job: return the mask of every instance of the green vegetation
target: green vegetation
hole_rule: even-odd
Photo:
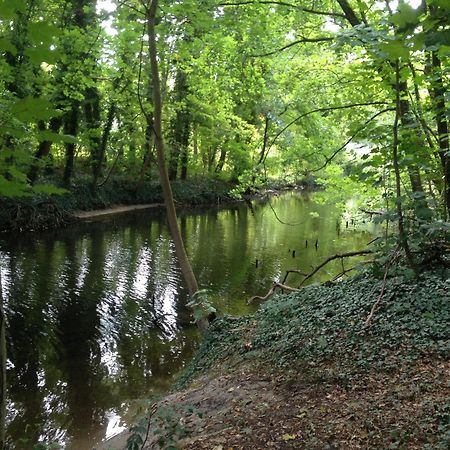
[[[384,277],[379,309],[368,329],[361,325],[362,316],[370,313],[367,291],[378,292],[379,282],[354,280],[332,287],[312,287],[279,302],[273,300],[252,319],[241,319],[240,324],[254,331],[243,356],[276,354],[277,365],[310,360],[323,369],[331,362],[339,377],[350,376],[352,370],[384,368],[416,360],[422,355],[448,359],[445,328],[449,318],[444,285],[436,275],[420,273],[434,267],[449,269],[450,195],[449,96],[450,55],[449,10],[446,0],[371,2],[363,0],[274,1],[172,0],[13,0],[0,1],[0,231],[36,230],[66,224],[72,210],[100,208],[117,204],[164,202],[177,258],[197,317],[210,309],[197,294],[198,285],[184,248],[173,200],[186,205],[210,204],[256,192],[263,186],[304,183],[323,186],[339,203],[354,197],[356,208],[370,217],[376,216],[384,231],[373,242],[377,252],[374,266]],[[200,354],[222,355],[240,343],[232,321],[220,320],[214,327],[223,333],[208,337]],[[6,357],[4,352],[6,322],[0,281],[0,310],[1,364],[0,449],[4,442]],[[411,290],[408,299],[397,293]],[[402,272],[392,278],[393,269]]]
[[[448,448],[450,435],[448,381],[450,304],[448,300],[450,271],[438,267],[423,274],[418,282],[411,283],[411,274],[402,270],[391,271],[383,298],[370,325],[365,327],[365,322],[381,290],[382,281],[367,273],[339,283],[308,286],[298,293],[277,296],[263,305],[254,315],[240,318],[225,317],[215,321],[190,365],[178,382],[178,388],[184,388],[196,377],[208,373],[218,377],[225,372],[231,380],[229,389],[239,389],[239,385],[252,376],[242,370],[249,365],[255,380],[273,377],[287,392],[288,398],[294,396],[296,384],[319,392],[325,388],[329,399],[342,389],[351,397],[358,385],[367,389],[366,410],[355,407],[362,401],[359,397],[334,406],[342,413],[330,419],[332,406],[326,406],[330,416],[316,417],[312,414],[302,428],[293,429],[310,435],[303,448],[325,448],[332,427],[329,420],[339,423],[343,411],[356,415],[353,433],[354,445],[365,441],[372,448]],[[290,404],[290,408],[301,408],[301,418],[306,415],[308,401],[303,404]],[[258,419],[267,426],[276,420],[269,413],[269,419],[262,414]],[[387,411],[383,402],[396,402]],[[319,403],[320,408],[324,408],[327,400],[322,398]],[[337,440],[334,445],[344,445],[345,440]],[[289,424],[285,422],[285,433],[289,433]],[[382,385],[382,401],[378,384]],[[359,427],[363,427],[363,435],[359,435]],[[232,436],[226,443],[231,446]]]

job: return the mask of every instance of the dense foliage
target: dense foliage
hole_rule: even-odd
[[[200,1],[161,1],[157,28],[169,175],[172,180],[201,175],[239,181],[243,192],[274,176],[289,181],[314,177],[334,188],[344,189],[350,179],[359,184],[358,191],[370,194],[369,206],[397,214],[396,203],[407,209],[406,223],[442,229],[450,207],[447,97],[449,40],[448,9],[444,0],[431,0],[415,5],[402,1],[397,4],[322,0],[318,3],[249,1],[237,2],[210,0]],[[2,96],[1,111],[0,193],[5,197],[56,191],[52,184],[70,189],[80,178],[86,181],[94,194],[117,175],[135,180],[157,179],[154,151],[152,92],[147,35],[149,1],[67,1],[62,9],[59,1],[47,0],[0,2]]]

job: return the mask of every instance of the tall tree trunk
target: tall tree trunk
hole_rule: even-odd
[[[105,161],[106,150],[113,124],[116,112],[116,108],[115,103],[111,103],[107,114],[107,118],[104,127],[98,151],[98,160],[95,164],[93,160],[93,184],[95,188],[99,179],[102,173],[102,168]]]
[[[186,253],[177,220],[176,212],[165,160],[165,153],[162,126],[162,109],[156,40],[155,23],[158,0],[152,0],[150,5],[147,10],[147,23],[149,54],[150,58],[154,113],[154,123],[155,139],[159,176],[163,192],[170,232],[174,243],[177,256],[184,279],[187,285],[190,296],[193,297],[198,291],[198,284]],[[208,320],[205,316],[196,321],[200,329],[205,329],[208,325]]]
[[[410,113],[410,106],[408,98],[408,90],[406,81],[400,81],[398,86],[392,86],[396,94],[399,89],[400,91],[400,99],[399,120],[402,126],[407,127],[411,127],[412,123]],[[352,7],[347,0],[337,0],[348,22],[354,27],[359,26],[364,24],[363,20],[359,18]],[[423,188],[419,170],[417,166],[411,164],[408,168],[408,172],[413,192],[423,192]],[[395,63],[390,62],[390,64],[395,73]]]
[[[399,145],[399,135],[398,130],[399,126],[399,122],[401,118],[402,102],[401,98],[402,88],[400,80],[400,74],[399,61],[397,60],[395,64],[396,88],[396,106],[395,119],[393,127],[393,164],[395,173],[396,195],[396,202],[399,245],[405,252],[406,257],[410,267],[414,270],[417,276],[416,269],[405,231],[404,222],[401,199],[401,179],[399,165],[398,149]]]
[[[439,155],[444,176],[444,200],[447,211],[447,217],[450,217],[450,162],[449,129],[446,114],[445,94],[446,90],[443,83],[441,62],[437,53],[433,51],[429,59],[427,72],[431,73],[433,81],[430,83],[429,92],[433,107],[438,135]]]
[[[49,140],[45,140],[40,142],[37,150],[34,156],[35,161],[32,165],[28,174],[28,178],[32,184],[35,182],[39,174],[39,162],[50,154],[51,147],[54,141]],[[49,131],[56,133],[58,132],[62,124],[62,119],[59,117],[55,117],[50,120]]]
[[[93,188],[95,191],[95,183],[101,174],[102,163],[101,152],[101,142],[99,134],[98,136],[98,131],[101,122],[100,107],[100,95],[98,89],[95,87],[89,87],[86,92],[84,106],[84,110],[87,128],[90,132],[89,139],[91,149],[91,164],[93,175]]]
[[[79,107],[78,103],[73,102],[70,110],[67,114],[64,120],[64,132],[73,136],[77,135],[79,123]],[[63,181],[64,185],[69,186],[73,174],[75,151],[76,144],[71,142],[70,143],[66,143],[65,148],[66,156],[65,167],[63,177]]]
[[[176,179],[179,165],[181,165],[181,178],[186,180],[187,174],[188,150],[190,126],[190,115],[186,104],[185,104],[188,91],[187,76],[183,70],[178,69],[176,77],[174,90],[175,92],[175,100],[178,105],[176,114],[172,124],[171,153],[169,167],[169,179],[172,180]]]
[[[400,108],[399,112],[400,116],[399,119],[401,124],[404,129],[408,129],[413,136],[413,145],[424,145],[422,140],[413,130],[418,128],[412,116],[410,105],[408,98],[408,89],[406,81],[400,81],[398,86],[395,88],[400,90]],[[423,192],[423,188],[419,168],[414,164],[408,165],[408,172],[413,192]]]
[[[226,146],[226,142],[222,145],[221,149],[219,159],[217,164],[215,170],[216,173],[220,173],[222,170],[226,160],[227,153]]]

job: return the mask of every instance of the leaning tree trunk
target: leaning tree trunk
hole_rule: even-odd
[[[169,227],[182,273],[184,279],[187,285],[190,296],[194,296],[198,290],[198,284],[187,256],[177,220],[176,212],[165,160],[165,153],[162,129],[162,106],[156,42],[155,22],[158,0],[152,0],[147,12],[147,17],[148,41],[152,80],[153,104],[155,143],[156,147],[158,171],[168,218]],[[197,321],[198,328],[205,329],[208,325],[208,319],[203,317]]]

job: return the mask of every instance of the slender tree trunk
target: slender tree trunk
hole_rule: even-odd
[[[153,115],[150,114],[146,116],[147,120],[147,125],[145,131],[145,139],[144,148],[145,150],[143,163],[140,174],[140,181],[142,181],[144,177],[147,172],[151,162],[154,150],[154,128]]]
[[[397,60],[395,64],[396,88],[396,108],[395,119],[393,127],[393,164],[395,173],[396,195],[396,200],[397,218],[399,238],[399,243],[405,252],[406,257],[410,266],[417,274],[416,269],[410,249],[405,230],[404,224],[404,220],[401,201],[401,180],[398,155],[399,139],[399,135],[398,131],[401,114],[402,105],[401,98],[402,86],[401,88],[400,76],[399,61]]]
[[[177,220],[176,212],[165,160],[165,153],[162,126],[162,107],[156,41],[155,23],[158,0],[152,0],[147,12],[147,23],[149,52],[151,67],[154,114],[154,123],[155,139],[159,176],[163,192],[164,200],[166,208],[169,227],[182,273],[187,286],[191,298],[198,292],[198,284],[187,256]],[[208,325],[208,320],[205,316],[196,322],[200,329],[205,329]]]
[[[175,93],[175,101],[178,103],[176,115],[172,123],[171,153],[169,167],[169,180],[175,180],[177,175],[179,166],[181,166],[181,171],[180,175],[181,179],[186,179],[187,173],[188,149],[190,125],[190,117],[188,109],[185,104],[188,91],[187,76],[183,70],[178,69],[176,76],[174,89]]]
[[[427,70],[431,73],[433,81],[429,88],[429,92],[432,102],[438,135],[439,155],[444,176],[444,199],[447,211],[447,217],[450,217],[450,161],[449,130],[446,112],[445,95],[446,91],[443,83],[441,62],[437,53],[433,50],[428,66],[432,67]]]
[[[50,154],[51,147],[53,143],[51,140],[45,140],[40,143],[36,152],[34,156],[36,161],[32,165],[28,174],[28,178],[32,184],[35,182],[39,174],[39,161],[46,157]],[[50,120],[49,131],[56,133],[58,132],[62,124],[62,119],[59,117],[55,117]]]
[[[112,128],[116,112],[116,108],[115,103],[111,103],[108,111],[106,123],[105,123],[100,143],[98,151],[98,161],[94,162],[93,160],[93,183],[94,187],[97,186],[98,179],[99,179],[102,173],[102,168],[105,161],[106,150],[109,138]]]
[[[93,176],[93,180],[97,180],[101,173],[102,162],[100,153],[101,151],[101,142],[99,134],[98,136],[98,131],[101,122],[100,107],[100,95],[98,89],[95,87],[89,87],[86,92],[84,106],[84,111],[87,127],[90,133],[89,139],[91,150],[91,164]],[[95,184],[93,181],[93,188],[95,191]]]
[[[64,125],[64,132],[73,136],[77,135],[79,123],[79,106],[77,103],[73,103],[70,110],[65,118]],[[69,185],[73,174],[75,151],[76,143],[66,143],[65,147],[66,151],[66,159],[64,172],[63,177],[63,183],[67,186]]]
[[[411,130],[412,137],[415,145],[423,145],[423,143],[419,136],[415,135],[413,130],[416,124],[411,115],[411,110],[408,98],[408,90],[406,81],[400,81],[398,86],[395,88],[400,90],[400,108],[399,112],[400,116],[399,119],[403,128]],[[423,192],[423,188],[419,168],[414,164],[408,165],[408,172],[413,192]]]
[[[221,149],[219,159],[217,164],[215,170],[216,173],[220,173],[222,170],[226,160],[227,153],[226,146],[226,142],[222,145]]]
[[[268,137],[269,126],[270,122],[270,118],[266,115],[265,120],[264,132],[263,141],[263,145],[259,156],[258,165],[260,165],[265,159],[267,151]]]

